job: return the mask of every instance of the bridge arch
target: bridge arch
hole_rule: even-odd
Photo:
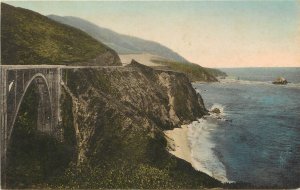
[[[6,180],[6,171],[5,169],[9,161],[7,157],[9,147],[15,142],[12,138],[14,138],[14,134],[19,134],[13,130],[17,130],[16,126],[18,118],[18,114],[22,111],[22,104],[25,100],[32,85],[37,86],[36,92],[40,95],[37,102],[32,109],[34,109],[38,105],[38,110],[36,114],[38,119],[36,128],[34,130],[42,131],[42,136],[46,133],[47,138],[53,139],[55,143],[61,143],[63,140],[63,129],[61,123],[62,119],[60,115],[60,106],[61,86],[63,70],[64,66],[50,65],[0,65],[0,120],[1,142],[0,144],[1,148],[1,183],[5,188]]]
[[[16,108],[11,125],[10,129],[9,127],[8,138],[8,146],[13,132],[15,123],[19,113],[20,107],[22,105],[24,97],[25,96],[27,92],[29,87],[32,85],[36,85],[38,86],[40,84],[32,84],[35,82],[37,83],[42,82],[45,86],[45,87],[40,86],[39,93],[40,97],[42,97],[42,100],[40,101],[49,101],[49,103],[47,107],[44,107],[45,110],[45,108],[49,108],[48,114],[49,113],[50,114],[49,117],[48,129],[47,130],[43,130],[42,126],[37,126],[38,130],[42,130],[41,131],[50,133],[53,131],[52,128],[53,127],[50,118],[54,117],[53,116],[53,110],[52,105],[51,94],[48,82],[46,77],[41,73],[36,73],[38,74],[33,75],[30,80],[26,83],[26,86],[25,86],[19,101],[17,104]],[[43,93],[46,87],[46,90],[47,94],[43,94]],[[11,85],[15,85],[15,83],[14,83]],[[46,99],[46,100],[44,99],[45,97]]]

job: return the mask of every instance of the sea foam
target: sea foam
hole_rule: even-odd
[[[221,112],[218,117],[214,114],[205,117],[193,122],[189,125],[188,138],[190,144],[192,161],[193,165],[196,169],[201,171],[223,182],[232,182],[227,179],[225,167],[215,154],[214,151],[215,145],[211,139],[211,134],[218,126],[218,122],[223,121],[222,118],[224,115],[224,107],[218,104],[214,104],[211,109],[218,108]]]

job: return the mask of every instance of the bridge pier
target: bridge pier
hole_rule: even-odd
[[[5,101],[6,99],[7,89],[6,85],[7,85],[6,81],[7,77],[5,69],[1,67],[0,74],[0,87],[1,91],[0,96],[0,114],[1,134],[1,187],[5,187],[6,177],[5,172],[4,174],[4,169],[6,165],[6,149],[7,135],[3,135],[7,133],[7,101]]]
[[[18,115],[18,112],[28,88],[32,85],[36,85],[40,96],[38,108],[38,112],[37,129],[53,136],[62,142],[63,138],[63,134],[60,125],[61,120],[60,115],[60,106],[61,84],[60,86],[62,70],[61,66],[53,65],[34,65],[30,66],[26,65],[22,66],[0,65],[0,113],[1,135],[1,187],[5,187],[6,177],[4,172],[7,162],[6,154],[10,143],[10,139],[13,132],[13,128]]]

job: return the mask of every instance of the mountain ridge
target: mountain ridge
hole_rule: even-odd
[[[47,17],[61,23],[69,25],[82,30],[87,33],[94,38],[102,42],[119,53],[119,54],[146,53],[153,54],[164,57],[168,59],[185,63],[186,62],[190,62],[171,49],[157,42],[136,37],[119,33],[107,28],[99,26],[91,22],[78,17],[70,16],[47,15]]]

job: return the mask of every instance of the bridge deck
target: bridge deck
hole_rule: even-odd
[[[41,69],[46,68],[44,69],[51,68],[56,68],[69,69],[86,68],[119,68],[124,66],[75,66],[59,65],[0,65],[0,68],[9,69]]]

